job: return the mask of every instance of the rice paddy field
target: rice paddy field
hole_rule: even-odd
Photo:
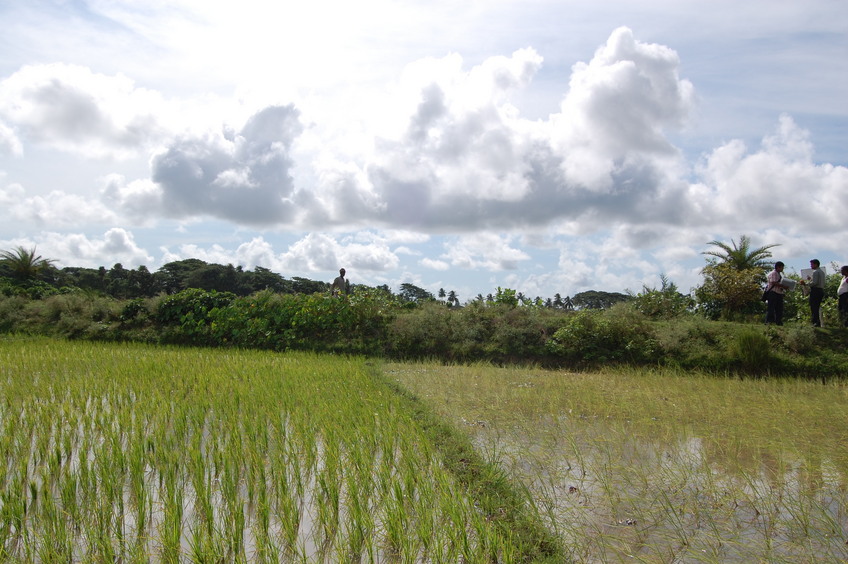
[[[387,372],[468,435],[482,454],[526,487],[536,514],[563,542],[568,559],[577,562],[848,562],[848,385],[844,382],[822,383],[795,379],[743,380],[680,373],[621,369],[590,373],[575,373],[476,366],[396,365],[385,366]]]
[[[848,489],[848,387],[843,383],[824,384],[797,380],[734,380],[694,375],[621,370],[589,374],[484,366],[385,363],[341,356],[87,343],[37,338],[5,337],[0,342],[0,560],[16,562],[714,562],[839,562],[848,560]]]

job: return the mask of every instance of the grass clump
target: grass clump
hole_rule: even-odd
[[[751,329],[747,329],[736,334],[730,344],[730,356],[745,373],[765,373],[769,370],[772,359],[771,344],[768,338],[762,332]]]

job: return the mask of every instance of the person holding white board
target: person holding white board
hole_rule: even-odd
[[[809,288],[809,303],[811,314],[811,320],[814,327],[821,327],[821,304],[824,298],[825,272],[820,266],[820,261],[817,259],[810,259],[810,270],[803,269],[801,272],[802,276],[801,284]]]

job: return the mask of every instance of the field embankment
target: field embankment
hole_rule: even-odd
[[[634,303],[620,303],[608,309],[569,311],[554,308],[478,302],[461,307],[447,307],[444,303],[402,304],[382,293],[363,291],[341,299],[321,294],[277,294],[268,290],[245,296],[191,289],[147,299],[121,300],[77,292],[49,296],[43,299],[0,295],[0,332],[8,334],[45,335],[84,340],[293,351],[329,352],[398,360],[437,360],[447,363],[487,362],[505,365],[530,365],[586,369],[606,366],[669,367],[725,375],[768,377],[785,376],[817,380],[841,378],[848,373],[847,329],[834,326],[816,329],[794,320],[781,327],[762,325],[762,315],[735,322],[712,321],[690,311],[676,311],[672,317],[646,313]]]

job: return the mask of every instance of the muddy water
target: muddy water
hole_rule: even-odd
[[[845,476],[827,456],[770,451],[742,452],[734,445],[686,428],[664,436],[636,424],[600,419],[562,416],[537,418],[530,421],[459,421],[480,450],[527,486],[544,521],[564,539],[575,558],[583,562],[639,559],[655,562],[811,562],[843,562],[848,560],[848,499]]]

